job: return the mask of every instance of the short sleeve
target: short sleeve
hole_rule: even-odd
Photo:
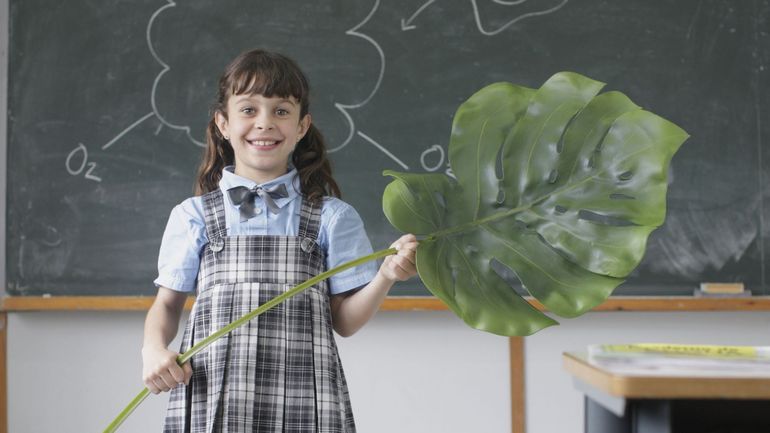
[[[166,287],[173,290],[183,292],[194,292],[196,288],[197,276],[200,263],[200,253],[206,242],[205,225],[202,213],[202,208],[197,197],[186,200],[172,210],[163,236],[158,258],[158,276],[154,283],[158,287]]]
[[[372,253],[372,247],[365,231],[363,221],[353,207],[339,200],[330,201],[332,213],[325,228],[325,240],[318,240],[327,244],[326,252],[327,256],[326,261],[327,269],[331,269],[347,262]],[[329,278],[330,291],[332,295],[342,293],[363,286],[373,279],[376,274],[378,266],[377,262],[372,261],[350,269]]]

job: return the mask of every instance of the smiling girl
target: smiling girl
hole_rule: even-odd
[[[342,272],[279,305],[221,339],[180,367],[175,361],[179,353],[167,347],[176,334],[186,296],[197,291],[197,296],[182,338],[181,353],[210,334],[290,288],[330,268],[372,252],[357,211],[339,199],[340,191],[332,176],[322,136],[313,124],[309,110],[309,86],[303,73],[293,61],[277,53],[255,50],[238,55],[220,77],[217,100],[207,132],[207,147],[197,176],[196,195],[173,208],[162,241],[159,258],[158,294],[146,318],[143,350],[143,382],[154,393],[172,390],[164,428],[165,432],[355,432],[345,379],[332,330],[345,337],[353,334],[374,315],[393,283],[415,276],[414,255],[417,244],[413,235],[405,235],[394,243],[399,254],[387,257],[379,268],[370,263]]]

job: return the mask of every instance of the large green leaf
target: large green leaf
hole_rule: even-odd
[[[442,174],[384,173],[394,178],[383,194],[383,208],[392,225],[403,231],[427,236],[417,249],[417,269],[426,287],[472,327],[503,335],[528,335],[557,322],[531,306],[494,269],[504,265],[516,275],[526,290],[555,314],[566,317],[578,316],[604,301],[642,259],[649,233],[664,222],[668,167],[672,157],[688,135],[676,125],[638,107],[620,92],[599,93],[604,84],[575,73],[562,72],[551,77],[538,91],[507,83],[496,83],[482,89],[462,104],[455,115],[449,147],[449,160],[455,180]]]

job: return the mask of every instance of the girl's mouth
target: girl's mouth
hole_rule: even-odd
[[[253,146],[262,147],[268,147],[277,145],[280,142],[276,140],[247,140],[248,143]]]

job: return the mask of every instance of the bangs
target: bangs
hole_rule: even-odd
[[[293,73],[292,69],[273,61],[264,61],[259,64],[243,65],[244,67],[236,69],[231,77],[229,95],[248,95],[259,94],[269,97],[279,97],[284,98],[293,97],[299,102],[307,101],[307,84],[301,75]]]

